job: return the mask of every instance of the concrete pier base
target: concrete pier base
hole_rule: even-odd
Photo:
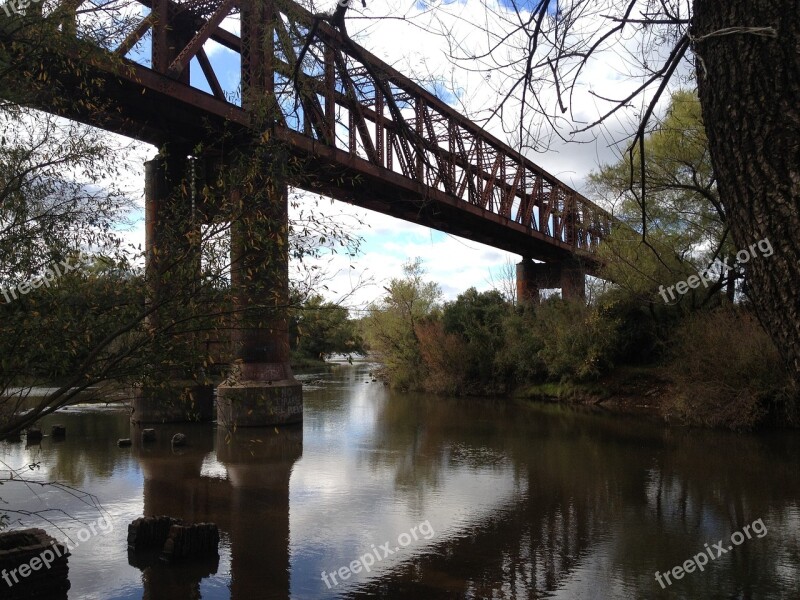
[[[302,422],[303,412],[302,384],[294,378],[271,382],[255,381],[242,381],[234,383],[224,383],[218,387],[217,414],[218,423],[229,428],[292,424]]]
[[[162,387],[138,387],[134,389],[132,405],[133,409],[130,420],[134,423],[211,422],[214,417],[213,387],[200,385],[190,380],[176,380],[168,383]]]

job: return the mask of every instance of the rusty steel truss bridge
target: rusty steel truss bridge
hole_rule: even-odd
[[[34,63],[19,66],[25,92],[21,103],[158,146],[160,154],[145,164],[145,238],[147,302],[154,308],[181,286],[188,290],[201,277],[197,212],[206,219],[216,218],[186,199],[184,182],[203,182],[194,167],[239,178],[225,159],[230,146],[215,157],[213,140],[233,134],[234,154],[244,155],[256,177],[256,184],[235,181],[230,199],[251,217],[231,216],[231,344],[235,374],[217,387],[217,422],[233,427],[287,424],[303,420],[302,386],[291,374],[288,337],[288,184],[521,255],[524,260],[517,265],[517,294],[520,301],[538,302],[540,288],[560,287],[565,298],[584,298],[585,274],[596,272],[601,263],[597,249],[612,227],[612,216],[351,40],[344,32],[345,7],[340,4],[332,15],[315,15],[290,0],[46,0],[28,5],[25,15],[0,19],[0,46],[12,61],[29,24],[25,43],[38,49]],[[133,401],[135,421],[160,422],[212,418],[213,400],[205,386],[185,383],[186,372],[169,387],[140,387]],[[275,170],[288,152],[301,173],[281,174]],[[265,164],[255,158],[258,151],[278,139],[281,153],[268,151]],[[166,265],[186,264],[180,278],[171,277]],[[230,86],[230,64],[239,60],[238,80]],[[167,314],[153,312],[147,317],[152,328]],[[76,96],[65,101],[58,93],[66,89]],[[220,66],[219,54],[227,54],[227,67]]]
[[[134,16],[103,38],[83,41],[101,48],[88,62],[104,80],[103,92],[112,109],[100,115],[67,108],[65,115],[155,145],[179,139],[191,143],[209,132],[198,124],[253,126],[251,106],[259,99],[272,98],[277,107],[274,133],[315,170],[314,192],[542,261],[580,258],[591,271],[596,264],[595,252],[613,222],[608,213],[357,44],[326,21],[290,0],[135,0]],[[209,56],[214,42],[235,54],[241,65],[239,93],[235,97],[220,84],[224,74]],[[77,0],[63,0],[62,32],[81,37],[82,8],[90,4]],[[229,22],[239,23],[240,35],[233,32]]]

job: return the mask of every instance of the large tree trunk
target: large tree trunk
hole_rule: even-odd
[[[762,323],[783,355],[796,383],[800,384],[800,11],[796,0],[695,0],[692,29],[701,106],[722,203],[727,211],[733,239],[739,249],[745,249],[766,237],[774,249],[773,256],[765,257],[758,251],[746,266],[750,294]]]

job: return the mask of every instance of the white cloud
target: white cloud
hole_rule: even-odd
[[[359,231],[365,240],[363,253],[354,259],[345,255],[327,256],[316,263],[329,271],[333,277],[328,284],[330,291],[324,294],[331,299],[337,299],[351,291],[353,284],[365,276],[373,279],[373,283],[357,291],[344,302],[349,306],[361,307],[383,294],[383,287],[392,278],[401,276],[403,263],[418,257],[422,259],[429,279],[440,283],[445,299],[452,299],[472,285],[480,290],[489,289],[490,270],[498,270],[508,260],[519,261],[515,255],[474,242],[432,230],[426,227],[336,201],[332,203],[321,202],[316,210],[319,217],[325,219],[339,219],[350,216],[363,221],[367,226]]]

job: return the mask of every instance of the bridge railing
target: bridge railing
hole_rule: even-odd
[[[610,214],[453,109],[443,101],[361,47],[326,22],[290,0],[255,2],[247,0],[136,0],[141,7],[139,16],[128,5],[120,21],[126,25],[106,41],[107,49],[174,80],[208,92],[220,101],[246,109],[265,98],[274,98],[279,111],[277,126],[301,133],[319,143],[345,151],[366,161],[376,175],[388,169],[417,183],[504,218],[581,253],[593,254],[613,223]],[[224,85],[217,44],[237,55],[242,68],[238,90]],[[78,16],[76,30],[80,33],[80,0],[65,0]],[[111,4],[105,4],[105,14],[112,14]]]

